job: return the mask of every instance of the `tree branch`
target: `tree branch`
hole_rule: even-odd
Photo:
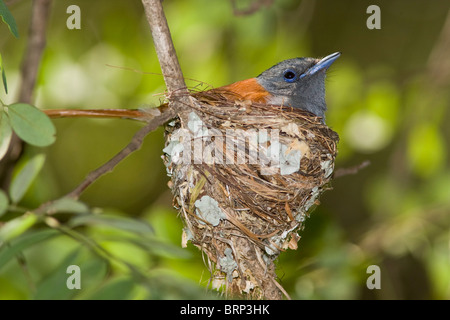
[[[143,121],[147,122],[153,115],[149,107],[149,111],[145,111],[137,109],[52,109],[42,110],[47,116],[53,119],[58,118],[110,118],[129,119]]]
[[[72,191],[65,196],[70,198],[78,199],[82,192],[94,182],[102,176],[107,173],[112,171],[116,166],[118,164],[129,155],[140,148],[142,144],[145,137],[151,132],[155,130],[160,126],[175,116],[174,110],[168,110],[157,116],[149,121],[147,125],[140,129],[133,137],[129,144],[107,162],[101,166],[97,169],[89,173],[87,177]]]
[[[29,29],[29,36],[27,49],[23,61],[21,71],[21,79],[22,83],[20,88],[19,99],[18,97],[19,102],[31,103],[42,54],[46,44],[46,35],[47,23],[50,12],[51,0],[34,0],[33,2],[31,22]]]
[[[177,113],[190,104],[189,92],[186,86],[182,72],[177,58],[175,49],[172,41],[170,32],[161,2],[160,0],[142,0],[148,22],[150,27],[155,48],[168,92],[168,97],[170,102],[170,106],[174,108],[177,112]]]
[[[248,8],[244,9],[239,9],[236,3],[236,0],[230,0],[232,5],[233,13],[236,16],[244,16],[253,14],[257,12],[264,6],[268,7],[272,5],[274,1],[275,0],[256,0],[251,3]]]
[[[445,22],[441,30],[439,39],[438,40],[432,49],[427,65],[427,70],[429,81],[435,85],[442,87],[446,87],[450,81],[450,59],[448,53],[450,49],[450,11],[449,11],[446,18]]]
[[[358,165],[348,168],[340,168],[336,170],[333,177],[336,179],[347,175],[352,175],[356,174],[361,170],[365,168],[371,164],[369,160],[365,160],[365,161]]]

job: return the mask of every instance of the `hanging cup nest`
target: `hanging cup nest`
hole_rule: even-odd
[[[168,173],[171,178],[170,186],[174,196],[174,204],[184,222],[183,245],[190,241],[207,255],[212,288],[224,287],[226,293],[236,297],[245,297],[257,299],[280,299],[284,291],[276,280],[274,261],[282,250],[296,249],[299,238],[298,231],[303,229],[305,219],[313,206],[318,204],[319,195],[328,188],[332,176],[337,149],[338,135],[324,124],[320,118],[299,109],[240,101],[230,103],[230,97],[224,93],[209,91],[196,94],[193,106],[186,114],[180,116],[166,126],[166,144],[163,157]]]

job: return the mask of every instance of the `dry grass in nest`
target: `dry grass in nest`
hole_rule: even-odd
[[[298,109],[253,103],[246,101],[229,102],[229,93],[205,92],[194,95],[198,100],[193,109],[168,125],[166,131],[166,145],[164,159],[169,174],[175,203],[185,224],[184,233],[184,245],[189,240],[208,255],[214,288],[224,285],[234,293],[249,294],[254,298],[271,298],[262,278],[267,277],[267,272],[280,252],[288,248],[296,249],[299,238],[297,232],[303,228],[303,223],[313,205],[318,204],[318,196],[328,188],[334,167],[338,135],[313,115]],[[202,152],[195,152],[195,144],[202,147]],[[236,144],[228,147],[231,140]]]

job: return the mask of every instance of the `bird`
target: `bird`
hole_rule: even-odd
[[[327,109],[325,98],[325,83],[326,71],[340,56],[341,52],[335,52],[321,59],[307,57],[295,58],[284,60],[255,77],[205,91],[191,93],[195,97],[207,93],[219,93],[231,100],[240,100],[295,108],[304,110],[318,117],[325,123],[325,113]],[[72,117],[124,118],[137,120],[148,119],[148,114],[138,109],[100,109],[74,110],[51,109],[43,111],[51,118]],[[159,106],[162,111],[166,105]]]
[[[311,113],[325,120],[326,103],[325,100],[325,83],[326,71],[331,65],[341,54],[340,51],[327,56],[323,59],[307,58],[297,58],[285,60],[275,65],[254,78],[236,82],[213,90],[224,92],[232,92],[242,99],[258,103],[264,103],[274,105],[284,106],[302,109]]]
[[[319,196],[330,187],[337,152],[338,134],[325,124],[326,103],[325,98],[325,80],[328,69],[341,54],[337,52],[320,59],[310,58],[295,58],[282,61],[255,77],[217,88],[192,94],[196,99],[189,108],[182,108],[176,118],[165,126],[165,146],[162,157],[170,181],[169,186],[173,195],[173,203],[183,221],[183,246],[190,242],[205,253],[213,282],[222,285],[232,292],[246,293],[246,297],[257,298],[279,289],[265,289],[264,281],[276,277],[274,260],[286,249],[296,249],[300,231],[304,229],[304,223],[314,206],[319,204]]]

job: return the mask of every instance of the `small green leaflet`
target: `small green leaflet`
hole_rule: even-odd
[[[8,210],[9,200],[6,194],[0,189],[0,217]]]
[[[3,241],[8,241],[21,235],[36,223],[38,219],[37,215],[31,212],[25,214],[9,221],[4,224],[0,230],[0,243],[5,242]]]
[[[2,159],[7,152],[9,147],[12,136],[12,130],[9,123],[8,118],[4,112],[5,111],[0,111],[0,160]]]
[[[89,209],[87,205],[80,201],[68,197],[64,197],[54,201],[47,207],[46,211],[48,214],[52,214],[64,212],[79,213],[77,214],[84,213],[88,213]]]
[[[12,241],[6,246],[4,245],[0,245],[0,271],[4,265],[15,258],[17,254],[32,246],[41,242],[47,240],[60,234],[57,230],[51,229],[41,229],[37,231],[32,231],[26,232],[18,237]]]
[[[12,34],[17,38],[19,38],[19,34],[15,19],[14,18],[5,4],[3,0],[0,0],[0,15],[2,19],[8,26]]]
[[[10,197],[13,203],[18,203],[22,198],[33,182],[41,169],[45,161],[45,155],[39,154],[26,161],[26,163],[18,169],[17,173],[15,174],[11,183],[9,193],[10,193]]]
[[[6,74],[3,66],[1,54],[0,55],[0,68],[2,79],[3,84],[5,91],[6,94],[8,94],[7,82],[6,78]]]
[[[32,105],[21,103],[17,103],[8,106],[8,114],[11,126],[16,134],[23,140],[31,145],[43,147],[52,144],[55,140],[55,136],[56,130],[50,118],[43,112]]]

